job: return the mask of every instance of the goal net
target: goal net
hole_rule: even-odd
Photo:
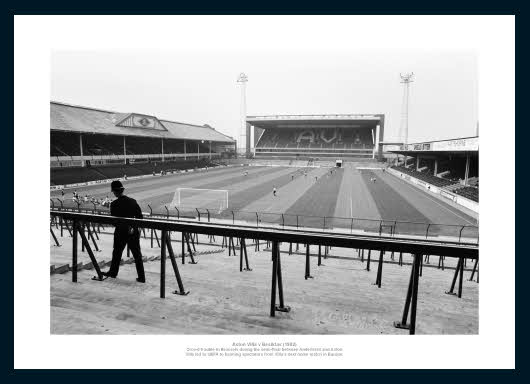
[[[199,189],[193,188],[178,188],[175,194],[171,205],[180,209],[208,209],[215,210],[220,212],[228,208],[228,190]]]

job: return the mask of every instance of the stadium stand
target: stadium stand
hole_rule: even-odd
[[[460,179],[464,179],[465,175],[465,158],[449,158],[445,159],[440,159],[438,166],[438,176],[443,172],[443,177],[450,180],[457,181]],[[479,172],[474,169],[472,161],[470,171],[473,175],[474,173]]]
[[[162,148],[161,141],[157,139],[151,138],[145,138],[131,137],[127,139],[127,153],[132,155],[137,154],[158,154],[162,152]]]
[[[393,166],[392,168],[398,171],[409,175],[425,182],[444,189],[452,192],[476,202],[478,202],[478,183],[479,185],[478,177],[473,177],[468,180],[469,186],[465,186],[460,183],[460,179],[454,180],[448,180],[444,178],[441,178],[425,172],[419,172],[412,168],[407,168],[403,166]]]
[[[310,149],[366,149],[373,150],[373,145],[371,137],[364,131],[358,131],[349,132],[340,130],[338,136],[334,139],[325,140],[321,137],[324,136],[320,130],[316,134],[302,130],[295,130],[269,129],[264,132],[257,144],[255,148],[292,148],[301,149],[305,148]]]
[[[339,158],[352,160],[377,158],[382,160],[382,151],[379,144],[383,141],[384,133],[384,115],[272,115],[268,116],[247,116],[247,123],[255,129],[254,152],[254,157],[263,159],[270,158],[289,157],[307,161],[313,158]]]
[[[80,155],[79,146],[79,138],[76,134],[51,131],[50,136],[50,156],[76,156]]]
[[[466,208],[478,213],[479,163],[479,136],[472,136],[413,143],[409,144],[387,143],[388,154],[398,155],[393,159],[393,173],[400,172],[396,175],[407,180],[409,176],[415,178],[414,183],[419,185],[421,189],[426,188]],[[417,181],[422,181],[430,185],[424,185]]]
[[[419,172],[411,168],[407,168],[403,166],[394,166],[393,168],[400,172],[404,173],[438,187],[444,188],[455,184],[455,182],[450,180],[443,179],[435,176],[428,173]]]
[[[235,140],[217,131],[208,125],[203,126],[159,119],[155,116],[133,113],[121,113],[54,102],[50,102],[50,151],[51,185],[71,184],[126,176],[133,176],[211,166],[210,161],[215,159],[230,158],[235,151]]]
[[[123,155],[124,150],[122,137],[110,135],[94,135],[83,135],[83,154],[96,156],[107,155]],[[77,134],[51,131],[51,135],[50,156],[79,156],[80,152],[79,135]],[[136,137],[127,137],[126,142],[127,155],[144,154],[161,154],[162,150],[162,145],[160,139]],[[184,141],[180,140],[164,139],[164,152],[167,154],[177,154],[184,153]],[[197,144],[201,153],[209,153],[209,148],[206,144],[198,143],[186,142],[186,152],[192,154],[197,154]]]

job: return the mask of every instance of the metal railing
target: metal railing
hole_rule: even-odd
[[[306,244],[305,278],[310,277],[309,245],[319,245],[319,262],[320,260],[320,247],[325,246],[380,251],[377,284],[381,287],[383,256],[385,252],[409,253],[413,255],[413,261],[402,320],[395,323],[395,327],[409,329],[410,334],[415,334],[416,314],[419,280],[424,255],[436,255],[455,258],[459,260],[451,288],[452,293],[458,274],[460,276],[459,287],[459,297],[462,286],[463,264],[466,258],[478,261],[478,246],[446,241],[435,242],[423,239],[404,239],[387,236],[363,236],[354,234],[311,231],[299,228],[268,228],[256,227],[246,224],[232,224],[197,221],[175,220],[170,217],[138,219],[117,218],[101,212],[91,213],[79,212],[63,206],[50,209],[51,219],[59,219],[63,223],[70,223],[73,242],[72,251],[72,281],[77,282],[77,252],[79,234],[83,246],[87,251],[98,276],[94,280],[104,280],[85,232],[93,223],[111,225],[126,225],[134,227],[161,231],[160,297],[165,298],[166,274],[166,256],[169,256],[179,288],[173,293],[186,295],[172,246],[171,234],[175,232],[182,232],[182,263],[185,257],[184,244],[191,234],[214,235],[240,239],[240,271],[243,271],[243,254],[247,266],[245,270],[250,271],[244,239],[265,240],[272,243],[272,279],[270,316],[275,316],[277,311],[286,312],[291,309],[284,304],[279,245],[283,242]],[[278,289],[279,305],[275,304]],[[190,259],[195,263],[190,249]],[[407,323],[410,310],[410,323]]]
[[[316,216],[301,214],[293,214],[270,212],[257,212],[226,209],[221,211],[212,207],[208,208],[175,206],[167,205],[153,208],[150,204],[141,204],[144,211],[153,216],[179,219],[185,218],[203,221],[236,224],[246,224],[261,228],[291,228],[330,231],[339,233],[360,234],[399,237],[405,237],[432,240],[445,240],[468,244],[479,245],[479,226],[404,221],[396,219],[371,219],[351,217]],[[57,198],[51,200],[51,207],[59,207],[72,210],[89,209],[95,212],[104,212],[109,209],[93,203],[74,202],[70,199],[64,201]]]

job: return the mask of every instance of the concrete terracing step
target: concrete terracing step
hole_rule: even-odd
[[[51,265],[50,268],[50,274],[63,274],[71,271],[72,269],[70,265],[71,264],[61,264],[57,266],[55,265]],[[93,269],[93,265],[92,262],[85,263],[79,262],[77,265],[77,270],[79,271],[89,269]],[[110,263],[112,262],[103,260],[98,262],[98,267],[103,268],[110,265]]]
[[[177,263],[184,287],[191,294],[184,296],[171,294],[178,286],[169,260],[166,266],[166,299],[160,299],[160,264],[155,262],[145,263],[146,284],[136,282],[136,267],[131,263],[120,267],[118,278],[101,281],[92,281],[93,271],[81,270],[78,274],[78,283],[71,283],[71,273],[51,275],[51,334],[84,334],[88,333],[111,334],[185,334],[226,333],[265,334],[278,333],[295,334],[388,333],[403,334],[402,330],[393,327],[392,322],[401,317],[410,274],[410,266],[401,267],[394,264],[384,264],[382,288],[373,287],[377,269],[376,255],[373,255],[371,272],[366,271],[364,263],[328,257],[319,268],[311,257],[311,279],[304,280],[304,256],[281,254],[284,293],[286,302],[293,309],[288,313],[280,313],[274,318],[269,317],[271,262],[270,252],[254,252],[249,250],[248,254],[251,271],[239,272],[239,257],[228,257],[228,252],[221,254],[203,254],[199,264]],[[464,280],[464,296],[457,300],[446,293],[454,272],[426,267],[420,280],[420,310],[417,325],[419,333],[476,333],[478,329],[478,284]],[[348,250],[351,256],[357,256],[356,251]],[[318,249],[311,247],[312,254]],[[284,243],[283,250],[289,245]]]
[[[61,264],[57,265],[53,264],[54,265],[50,265],[50,274],[61,274],[72,271],[70,264]],[[193,253],[194,256],[207,255],[219,253],[224,253],[227,249],[222,248],[220,249],[215,249],[198,251]],[[93,265],[92,262],[85,262],[87,263],[79,262],[77,269],[79,271],[84,270],[93,269]],[[144,256],[143,258],[144,264],[152,261],[159,261],[162,256],[158,255],[156,256]],[[123,257],[121,261],[120,265],[134,264],[134,259],[131,255],[131,257]],[[101,268],[110,267],[111,261],[99,260],[97,265]],[[175,253],[175,257],[181,258],[180,253]],[[187,252],[186,253],[186,257],[188,257]],[[97,254],[96,257],[97,260]]]

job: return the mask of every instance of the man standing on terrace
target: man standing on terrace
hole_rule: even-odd
[[[117,224],[115,229],[112,259],[110,268],[108,272],[103,273],[106,277],[116,278],[118,273],[123,251],[127,244],[130,250],[133,255],[138,276],[137,281],[145,284],[145,276],[143,262],[140,247],[140,234],[138,228],[129,226],[125,224]],[[111,189],[116,198],[110,205],[111,216],[142,219],[143,217],[140,207],[135,200],[124,195],[124,187],[120,181],[116,180],[111,183]]]

